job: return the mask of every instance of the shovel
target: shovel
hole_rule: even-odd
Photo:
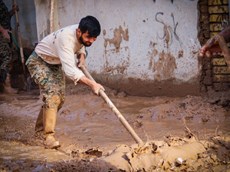
[[[137,144],[142,145],[144,144],[142,140],[140,138],[136,133],[132,127],[131,127],[127,121],[119,111],[109,98],[102,89],[101,91],[100,89],[99,94],[105,101],[109,106],[111,109],[115,114],[120,121],[127,130],[132,137],[133,137]],[[90,80],[95,81],[88,71],[85,66],[81,66],[81,69],[86,76],[86,78],[87,76]]]

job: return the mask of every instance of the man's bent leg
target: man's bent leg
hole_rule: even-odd
[[[40,87],[43,98],[44,105],[43,106],[43,114],[39,113],[38,119],[35,128],[36,130],[36,127],[42,126],[43,131],[45,139],[44,143],[46,148],[55,148],[59,146],[60,146],[58,141],[56,141],[54,137],[56,121],[57,116],[57,112],[61,107],[64,102],[65,79],[60,65],[52,65],[48,64],[41,59],[36,53],[33,53],[29,58],[26,63],[29,71],[32,77],[35,81]]]

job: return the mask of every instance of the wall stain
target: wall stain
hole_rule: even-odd
[[[178,52],[178,58],[182,58],[184,54],[184,52],[185,51],[181,50],[179,51]]]
[[[153,51],[148,52],[149,59],[150,57],[148,69],[153,71],[154,73],[155,69],[154,66],[155,68],[154,63],[154,57],[158,54],[158,50],[154,47],[158,44],[151,41],[150,44],[150,49]]]
[[[103,30],[104,44],[105,49],[104,52],[105,64],[104,62],[103,72],[113,74],[125,74],[130,64],[130,55],[129,48],[128,46],[122,47],[121,46],[122,41],[129,41],[129,33],[128,28],[124,29],[123,30],[122,26],[118,26],[120,27],[114,29],[113,32],[113,38],[106,38],[107,31],[105,29]],[[120,59],[115,59],[117,60],[112,59],[114,56],[115,53],[118,57],[123,57]],[[108,48],[108,45],[112,45],[116,48]],[[115,63],[115,64],[113,63],[114,61]],[[128,54],[125,53],[127,52]]]
[[[130,63],[130,54],[129,49],[126,45],[126,47],[119,48],[121,49],[119,50],[123,52],[119,52],[120,54],[117,53],[115,49],[105,50],[105,54],[104,55],[105,61],[103,69],[104,74],[105,73],[109,73],[113,75],[118,74],[126,74],[127,68],[129,67]],[[113,62],[114,53],[115,54],[120,57],[121,55],[122,57],[120,59],[116,59],[118,64],[113,64],[114,60]],[[127,53],[127,54],[125,53],[126,51]]]
[[[114,31],[114,33],[113,38],[104,38],[105,42],[104,40],[104,46],[106,50],[107,47],[109,43],[109,45],[113,44],[116,50],[116,52],[119,52],[120,46],[121,46],[122,38],[124,39],[122,40],[129,41],[129,34],[128,29],[123,29],[120,25],[119,28],[115,28]],[[104,37],[106,34],[106,30],[104,30],[103,33]]]
[[[159,81],[162,80],[169,79],[174,77],[174,71],[177,67],[175,57],[170,53],[165,53],[163,50],[160,54],[159,52],[159,59],[154,65],[155,72],[154,76],[155,80]]]
[[[125,61],[123,62],[121,63],[123,64],[119,64],[115,66],[108,66],[104,67],[104,72],[106,73],[121,74],[125,74],[126,71],[129,65],[129,63]]]

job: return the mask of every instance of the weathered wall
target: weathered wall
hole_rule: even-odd
[[[96,79],[107,85],[134,95],[143,95],[147,96],[156,95],[174,95],[199,94],[199,71],[200,69],[197,55],[200,44],[197,38],[197,21],[198,17],[197,4],[197,0],[176,0],[172,1],[166,0],[145,0],[141,1],[137,0],[114,0],[67,0],[65,1],[56,1],[55,18],[55,26],[58,28],[79,22],[81,18],[87,15],[92,15],[98,18],[102,27],[102,33],[95,43],[88,50],[89,54],[87,61],[89,70],[93,73]],[[49,13],[50,5],[49,1],[41,0],[35,0],[37,20],[38,39],[42,39],[49,32]]]
[[[18,17],[19,15],[19,29],[21,33],[21,35],[23,47],[33,47],[37,42],[37,35],[35,9],[34,2],[30,0],[16,0],[16,2],[19,8]],[[11,0],[4,0],[4,1],[8,8],[8,10],[11,10],[12,8],[13,1]],[[16,26],[16,19],[14,15],[11,20],[11,23],[13,31],[15,30]],[[15,37],[17,38],[17,33],[15,33]]]

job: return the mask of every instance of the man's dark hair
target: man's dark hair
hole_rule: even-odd
[[[87,16],[83,18],[82,18],[79,24],[79,27],[78,28],[82,31],[80,32],[84,33],[88,31],[90,37],[96,37],[100,35],[101,29],[99,21],[94,17],[92,16]]]

